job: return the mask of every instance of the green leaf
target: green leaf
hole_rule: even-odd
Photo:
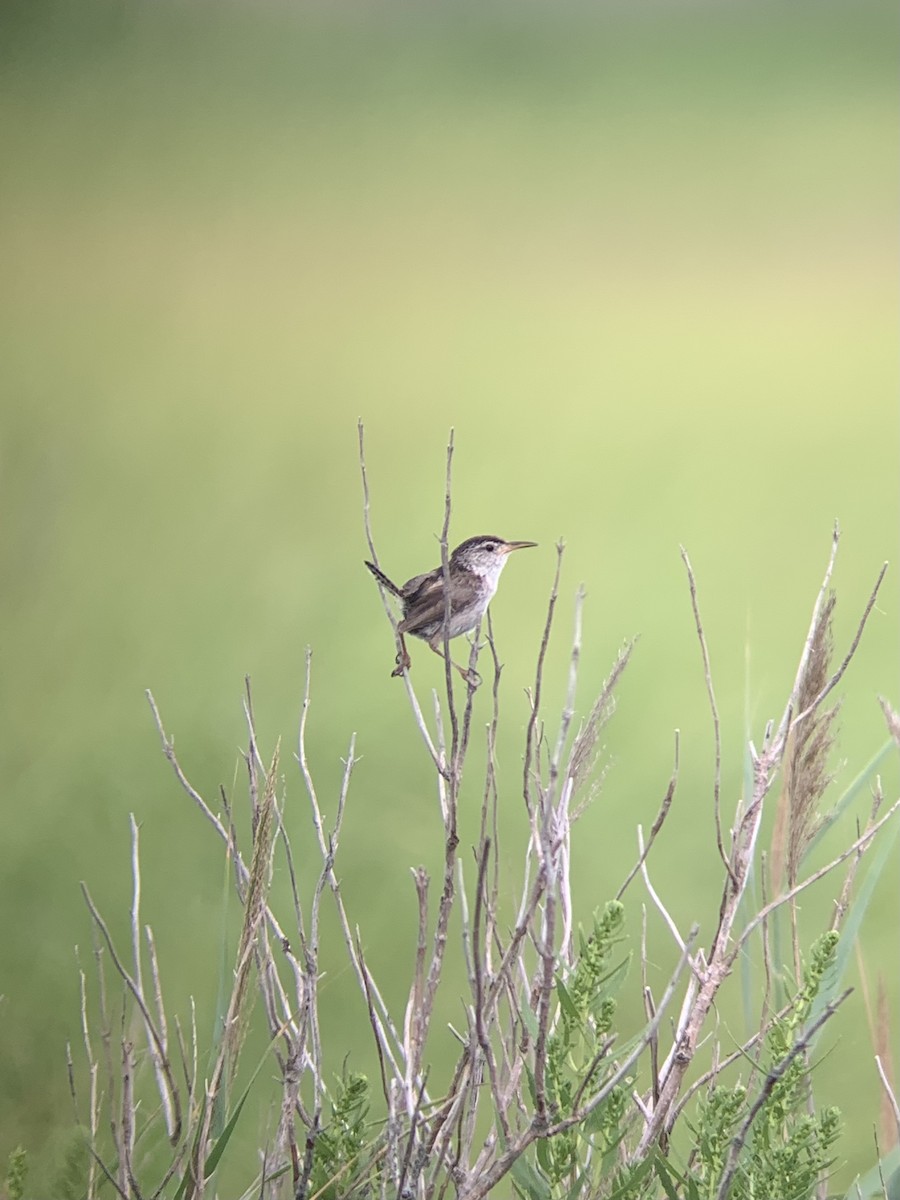
[[[885,1195],[884,1181],[887,1181],[887,1200],[900,1200],[900,1147],[895,1147],[861,1178],[856,1180],[846,1194],[844,1200],[871,1200]]]
[[[556,982],[556,988],[561,1007],[563,1011],[573,1022],[580,1023],[581,1016],[561,978],[558,978]]]
[[[549,1175],[552,1171],[552,1157],[548,1139],[540,1138],[536,1144],[536,1155],[539,1167]]]
[[[812,1025],[838,993],[859,935],[861,923],[877,883],[888,864],[893,858],[894,845],[900,832],[900,819],[894,819],[892,828],[883,830],[879,838],[879,845],[859,890],[851,905],[841,931],[833,968],[826,973],[811,1008],[808,1021]]]
[[[575,1181],[572,1186],[565,1195],[565,1200],[578,1200],[582,1195],[588,1180],[588,1172],[585,1170],[578,1174]]]
[[[230,1118],[226,1122],[221,1133],[216,1139],[203,1167],[203,1177],[207,1180],[216,1168],[228,1144],[250,1091],[267,1060],[269,1052],[279,1038],[277,1034],[269,1044],[256,1067]],[[186,1169],[174,1194],[174,1200],[184,1200],[191,1180],[190,1170]],[[205,1097],[196,1124],[197,1133],[203,1127],[207,1102]],[[190,1160],[194,1160],[196,1149],[196,1134]]]
[[[633,1196],[635,1187],[650,1173],[654,1164],[652,1156],[648,1156],[632,1170],[627,1174],[627,1178],[621,1186],[606,1196],[606,1200],[624,1200]]]
[[[192,1148],[188,1160],[188,1164],[185,1169],[178,1187],[174,1194],[174,1200],[183,1200],[187,1193],[188,1186],[192,1183],[191,1168],[195,1156],[197,1145],[197,1135],[205,1120],[207,1101],[204,1095],[196,1121],[196,1128],[192,1140]]]
[[[523,1023],[533,1042],[538,1038],[538,1022],[536,1014],[531,1010],[527,997],[524,997],[520,1006],[520,1011]]]
[[[232,891],[230,858],[225,857],[220,914],[221,918],[221,928],[217,940],[220,951],[218,969],[218,979],[213,1032],[211,1040],[207,1073],[211,1078],[222,1046],[232,987],[234,983],[228,931]],[[221,1134],[228,1103],[228,1083],[226,1071],[223,1075],[224,1087],[213,1099],[213,1112],[210,1129],[214,1135]]]
[[[633,957],[630,951],[617,965],[601,978],[600,983],[605,995],[615,995],[625,981]]]
[[[518,1187],[532,1200],[551,1200],[551,1191],[549,1183],[535,1168],[526,1156],[522,1155],[515,1161],[510,1170],[510,1174]]]
[[[610,1097],[607,1097],[604,1101],[595,1107],[582,1122],[581,1127],[586,1134],[595,1134],[608,1125],[609,1117],[608,1110]],[[620,1141],[624,1131],[619,1131],[619,1136],[616,1141]],[[624,1080],[621,1086],[625,1086]]]
[[[821,824],[806,847],[803,858],[805,860],[826,832],[833,826],[864,787],[875,770],[884,758],[895,746],[893,739],[888,739],[862,769],[845,791],[830,812],[824,816]]]
[[[237,1104],[233,1113],[226,1123],[221,1134],[216,1140],[204,1165],[204,1178],[208,1179],[214,1172],[222,1156],[233,1133],[254,1080],[251,1080]]]
[[[589,1136],[598,1132],[604,1127],[606,1118],[605,1109],[606,1107],[605,1102],[596,1106],[581,1123],[580,1128],[584,1134]]]
[[[664,1162],[661,1158],[655,1158],[654,1164],[658,1178],[669,1200],[680,1200],[670,1175],[669,1170]]]

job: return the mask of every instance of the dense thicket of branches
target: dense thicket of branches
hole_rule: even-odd
[[[825,812],[822,803],[836,728],[835,691],[851,662],[884,572],[872,592],[852,643],[838,666],[832,666],[832,574],[838,543],[837,531],[784,711],[749,748],[752,784],[730,813],[722,809],[720,721],[693,570],[683,554],[716,746],[708,846],[721,862],[721,891],[709,941],[677,926],[649,868],[678,787],[678,756],[652,828],[638,831],[638,856],[586,929],[575,926],[569,856],[579,815],[599,787],[601,736],[635,645],[625,644],[590,710],[576,720],[575,691],[581,653],[581,593],[577,595],[566,701],[555,719],[542,710],[545,663],[557,606],[562,543],[537,656],[519,795],[501,795],[496,767],[502,670],[489,619],[471,644],[469,683],[454,679],[448,662],[444,691],[426,715],[408,670],[402,675],[415,730],[431,761],[442,832],[444,865],[439,879],[414,871],[419,928],[405,1012],[390,1012],[340,890],[335,864],[357,749],[351,737],[340,792],[327,817],[307,758],[307,715],[311,700],[310,656],[296,758],[309,803],[309,833],[322,862],[310,903],[302,903],[284,814],[285,794],[278,754],[268,763],[260,754],[249,689],[245,701],[249,740],[245,761],[253,843],[242,849],[227,796],[207,799],[186,778],[152,697],[150,701],[165,753],[179,783],[222,842],[244,913],[230,994],[212,1051],[198,1044],[197,1020],[163,994],[152,933],[141,924],[138,825],[133,821],[132,945],[121,954],[85,888],[98,939],[101,1009],[93,1011],[83,979],[83,1040],[89,1068],[89,1094],[77,1096],[90,1150],[83,1193],[198,1198],[218,1195],[217,1175],[248,1093],[235,1087],[252,991],[258,992],[282,1086],[279,1121],[248,1175],[247,1197],[478,1197],[518,1193],[535,1199],[823,1195],[840,1119],[833,1110],[818,1111],[810,1084],[809,1050],[846,993],[843,978],[849,948],[840,937],[854,911],[854,886],[862,857],[900,806],[884,804],[876,785],[869,818],[830,863],[807,871],[808,851],[853,797]],[[381,1064],[377,1087],[351,1072],[329,1087],[319,1021],[320,916],[325,902],[333,905]],[[758,1028],[740,1047],[720,1040],[714,1007],[749,947],[763,965]],[[451,954],[462,954],[467,991],[459,1008],[457,1061],[446,1079],[429,1074],[429,1048],[449,1034],[433,1020]],[[621,948],[624,906],[633,896],[645,930],[631,970],[640,972],[646,1019],[638,1030],[620,1029],[616,998],[630,959]],[[805,948],[797,920],[797,897],[826,876],[837,876],[832,922]],[[529,835],[516,881],[501,877],[498,810],[517,806]],[[671,975],[663,988],[650,987],[646,951],[647,907],[670,931],[674,949]],[[491,698],[483,779],[463,781],[473,730],[477,665]],[[457,815],[463,794],[481,803],[479,840],[461,852]],[[274,861],[280,856],[292,881],[293,910],[277,913],[268,896]],[[125,1023],[117,1019],[105,953],[132,1009]],[[769,803],[777,809],[768,863],[760,847],[760,822]],[[451,514],[451,438],[441,547],[446,571]],[[369,522],[369,491],[360,429],[366,533],[373,563],[379,561]],[[519,897],[513,918],[500,911],[500,894]],[[886,707],[890,732],[897,740],[900,720]],[[791,950],[783,962],[772,951],[776,942]]]

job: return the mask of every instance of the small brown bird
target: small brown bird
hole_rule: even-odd
[[[466,540],[453,550],[448,563],[450,595],[449,638],[454,638],[475,628],[483,616],[497,588],[500,575],[511,552],[521,548],[534,547],[536,543],[528,541],[507,541],[492,535],[480,535]],[[392,676],[398,676],[411,666],[404,635],[408,633],[425,641],[434,652],[443,657],[442,645],[445,626],[444,576],[442,566],[410,579],[399,588],[373,563],[366,561],[366,565],[381,585],[402,601],[403,617],[398,626],[401,647]],[[469,672],[451,661],[452,665],[470,682]]]

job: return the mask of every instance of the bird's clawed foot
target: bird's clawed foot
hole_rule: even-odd
[[[459,674],[468,688],[474,690],[481,686],[483,681],[481,675],[473,668],[466,668],[461,666],[455,662],[451,661],[451,665]]]
[[[471,668],[465,668],[450,660],[450,664],[461,676],[467,687],[474,690],[481,686],[483,681],[481,675],[475,670]],[[392,673],[392,677],[402,676],[411,666],[411,660],[404,646],[397,654],[395,667]],[[439,657],[444,658],[443,653],[434,646],[430,647]]]
[[[396,660],[396,665],[391,674],[392,678],[402,676],[404,672],[410,668],[411,661],[409,656],[405,649],[397,653]]]

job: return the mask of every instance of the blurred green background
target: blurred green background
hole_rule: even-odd
[[[169,997],[184,1015],[190,993],[208,1013],[218,972],[223,880],[219,849],[167,771],[142,690],[152,687],[190,778],[209,798],[240,781],[242,676],[251,674],[264,751],[279,738],[295,842],[306,875],[315,868],[294,749],[307,643],[315,650],[310,760],[330,812],[352,730],[359,754],[339,862],[347,908],[360,922],[372,967],[401,1016],[413,947],[414,900],[408,867],[440,862],[438,818],[429,771],[392,666],[394,648],[364,558],[355,419],[365,419],[375,533],[383,567],[400,580],[437,563],[447,430],[456,432],[454,541],[481,531],[542,544],[511,562],[492,612],[504,669],[501,768],[512,896],[522,818],[517,784],[526,706],[559,536],[567,541],[559,622],[548,666],[549,716],[561,696],[575,587],[587,586],[580,710],[587,709],[623,638],[642,634],[607,740],[608,778],[573,851],[580,917],[613,892],[667,785],[675,728],[681,729],[682,777],[670,830],[655,860],[655,880],[679,920],[712,935],[720,876],[709,822],[713,742],[679,546],[687,546],[697,573],[723,722],[725,811],[742,789],[745,739],[782,711],[837,517],[842,525],[836,636],[842,653],[880,565],[898,546],[896,12],[891,3],[364,6],[48,3],[5,4],[0,22],[0,267],[2,642],[0,1158],[19,1141],[32,1150],[39,1178],[51,1179],[71,1122],[63,1044],[79,1038],[75,947],[91,940],[77,881],[84,879],[122,937],[130,898],[128,812],[142,823],[145,919],[154,925]],[[897,571],[892,571],[846,684],[835,797],[885,740],[876,694],[898,700]],[[840,1146],[839,1182],[870,1164],[878,1088],[859,990],[831,1027],[818,1077],[822,1100],[844,1102],[849,1131]],[[326,1043],[370,1066],[365,1014],[337,945],[325,949]],[[861,943],[871,973],[883,968],[898,1028],[897,884],[882,880]],[[423,693],[442,679],[439,662],[420,649],[413,674]],[[806,906],[821,926],[831,890]],[[899,784],[891,762],[883,774],[889,799]],[[477,728],[488,718],[488,695],[478,695]],[[661,972],[673,948],[658,935]]]

